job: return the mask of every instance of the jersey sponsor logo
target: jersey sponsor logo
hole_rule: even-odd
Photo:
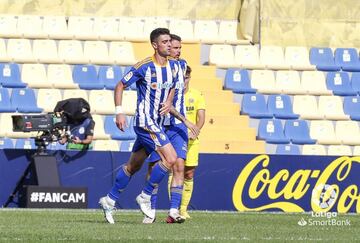
[[[195,110],[194,106],[187,106],[186,109],[186,111],[194,111]]]
[[[177,82],[175,86],[175,89],[184,89],[185,86],[183,82]]]
[[[159,83],[154,82],[150,84],[151,88],[155,90],[156,89],[170,89],[172,87],[172,83],[171,82]]]
[[[124,77],[125,81],[129,81],[133,75],[133,72],[131,71]]]

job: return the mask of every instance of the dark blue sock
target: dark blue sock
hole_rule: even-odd
[[[112,188],[110,192],[108,194],[109,197],[115,201],[116,201],[119,199],[121,192],[125,189],[129,182],[131,178],[131,175],[126,171],[125,166],[122,166],[120,170],[118,172],[116,177],[115,184]]]
[[[172,208],[179,209],[180,207],[182,197],[183,187],[184,186],[177,186],[175,187],[171,187],[170,192],[171,193],[170,208]]]
[[[157,195],[158,191],[158,187],[155,187],[152,193],[151,198],[151,207],[152,209],[156,209],[157,196],[159,195]]]
[[[155,164],[150,175],[150,177],[148,181],[147,181],[143,190],[144,193],[148,195],[152,195],[152,193],[155,187],[157,187],[164,177],[168,172],[168,169],[160,162],[159,162]]]

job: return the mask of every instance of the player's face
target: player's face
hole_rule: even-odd
[[[160,56],[166,57],[170,55],[171,46],[171,42],[170,35],[161,35],[157,38],[156,42],[153,43],[153,46],[154,48]]]
[[[171,43],[171,47],[170,56],[176,59],[180,59],[179,58],[181,54],[181,50],[182,46],[181,47],[181,42],[177,40],[172,40]]]

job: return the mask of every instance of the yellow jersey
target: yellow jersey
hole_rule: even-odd
[[[205,106],[206,106],[204,97],[200,91],[190,88],[189,89],[185,94],[185,95],[186,117],[189,121],[195,124],[196,124],[197,118],[197,111],[200,110],[205,110]],[[196,140],[192,142],[198,141],[198,139],[197,138]]]

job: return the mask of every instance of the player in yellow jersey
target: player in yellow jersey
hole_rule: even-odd
[[[184,179],[184,187],[183,191],[181,204],[180,209],[180,215],[186,218],[190,218],[187,209],[192,195],[193,187],[194,181],[193,183],[194,174],[195,170],[198,165],[199,147],[200,139],[189,130],[188,134],[189,138],[188,147],[187,157],[185,162]],[[189,83],[191,76],[191,69],[188,65],[185,76],[185,97],[186,115],[187,119],[197,126],[199,130],[203,127],[205,120],[205,101],[204,97],[201,92],[198,91],[189,87]]]

